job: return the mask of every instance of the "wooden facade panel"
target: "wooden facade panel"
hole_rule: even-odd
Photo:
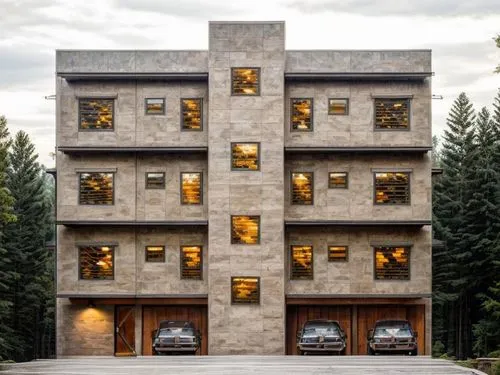
[[[136,355],[135,346],[135,306],[116,306],[115,315],[115,356],[123,356]]]

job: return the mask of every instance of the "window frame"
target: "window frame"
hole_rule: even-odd
[[[260,306],[261,304],[261,277],[259,276],[231,276],[230,282],[231,304],[232,305],[255,305]],[[258,297],[257,301],[248,301],[246,302],[242,300],[239,301],[235,300],[235,296],[233,292],[233,280],[235,279],[255,279],[257,282],[257,288],[258,294],[257,292]]]
[[[180,204],[183,205],[190,206],[194,206],[203,205],[203,196],[204,192],[203,185],[203,172],[197,172],[181,171],[179,177],[180,175]],[[200,202],[198,203],[184,203],[183,200],[183,174],[199,174],[200,176]]]
[[[166,101],[165,97],[148,97],[144,99],[144,112],[145,116],[165,116],[166,114]],[[162,100],[163,104],[163,109],[161,113],[148,113],[148,109],[147,105],[148,100]]]
[[[180,274],[179,276],[181,280],[203,280],[203,245],[192,245],[182,244],[184,245],[180,245],[179,251],[180,265]],[[183,264],[184,266],[183,259],[183,248],[185,248],[186,247],[199,247],[200,249],[200,273],[199,278],[195,278],[183,277],[183,268],[184,270]]]
[[[399,96],[385,96],[372,96],[373,102],[373,130],[376,131],[390,131],[388,132],[395,131],[411,131],[411,117],[412,103],[413,96],[407,96],[403,95]],[[376,110],[377,100],[402,100],[407,102],[408,114],[408,126],[405,128],[377,128],[377,121],[376,116],[377,118]]]
[[[309,172],[303,171],[290,171],[290,205],[303,206],[314,206],[314,187],[315,189],[314,182],[314,173],[313,171]],[[293,175],[296,174],[307,174],[311,174],[311,203],[293,203]]]
[[[335,97],[331,97],[329,98],[328,99],[328,115],[331,116],[349,116],[350,114],[350,99],[348,98]],[[337,113],[332,113],[330,110],[330,101],[332,101],[333,100],[345,100],[346,102],[346,113],[339,114]]]
[[[349,261],[349,246],[347,245],[340,245],[336,244],[338,245],[327,245],[327,254],[328,262],[335,263],[345,263]],[[332,247],[341,247],[345,248],[345,259],[339,259],[331,258],[330,255],[330,248]]]
[[[203,113],[203,97],[181,97],[180,100],[180,128],[181,132],[198,132],[203,131],[204,128],[203,123],[204,118]],[[184,128],[184,116],[183,101],[186,100],[198,100],[200,103],[200,128],[198,129],[188,129]]]
[[[386,245],[372,245],[373,267],[373,280],[376,282],[407,282],[411,281],[411,260],[412,246],[410,245],[401,246],[397,245],[388,244]],[[406,249],[408,254],[407,258],[408,262],[408,277],[404,279],[377,279],[376,256],[377,248],[383,248],[381,247],[392,248],[398,248],[398,247]]]
[[[411,194],[412,196],[411,187],[412,171],[403,170],[385,171],[379,170],[377,171],[372,171],[373,175],[373,205],[378,206],[411,206]],[[377,201],[377,197],[376,174],[378,173],[398,173],[407,174],[408,176],[408,202],[406,203],[378,203]]]
[[[331,171],[333,172],[328,172],[328,189],[349,189],[349,172],[341,171]],[[346,182],[345,186],[337,186],[331,185],[331,181],[330,174],[334,174],[332,173],[341,173],[345,174],[345,178]]]
[[[78,258],[78,281],[87,281],[94,282],[105,281],[103,282],[110,281],[115,281],[115,268],[116,248],[119,246],[115,244],[106,245],[108,244],[92,245],[93,244],[85,245],[81,244],[77,246]],[[82,258],[81,249],[89,247],[109,247],[112,252],[112,273],[111,278],[102,279],[98,279],[90,278],[92,279],[82,278],[82,267],[81,260]]]
[[[145,262],[148,263],[165,263],[166,261],[166,247],[163,245],[146,245],[145,248]],[[151,247],[157,247],[162,248],[163,252],[163,256],[162,260],[153,261],[149,260],[148,259],[148,248],[150,248]]]
[[[292,244],[291,246],[290,244],[289,258],[289,262],[290,266],[289,271],[289,279],[292,280],[314,280],[314,247],[313,245],[305,244]],[[295,247],[310,247],[311,249],[311,276],[309,277],[294,277],[293,274],[293,248]]]
[[[259,67],[231,67],[230,70],[230,87],[231,95],[229,96],[251,96],[249,97],[257,96],[261,96],[261,68]],[[234,81],[233,79],[235,70],[256,70],[257,80],[258,80],[256,93],[254,94],[234,93]]]
[[[108,172],[90,171],[79,171],[75,174],[77,174],[78,184],[77,182],[78,190],[78,205],[81,206],[94,206],[105,207],[114,206],[115,204],[115,193],[116,195],[115,182],[116,172],[112,172],[106,171]],[[112,201],[111,204],[99,204],[81,203],[81,174],[83,174],[84,173],[88,174],[97,173],[110,174],[112,175],[113,187]]]
[[[242,172],[259,172],[261,169],[261,142],[247,142],[244,141],[240,142],[231,142],[230,147],[230,163],[231,171]],[[257,145],[257,166],[258,168],[254,170],[248,169],[234,168],[233,165],[233,159],[234,161],[233,152],[233,146],[238,144],[244,144]]]
[[[117,96],[101,96],[103,97],[95,96],[81,96],[77,97],[78,105],[78,132],[115,132],[115,109],[117,98]],[[92,100],[112,100],[112,109],[111,113],[112,117],[112,127],[109,129],[100,129],[82,128],[81,125],[82,120],[81,111],[81,102],[85,100],[89,101]]]
[[[313,132],[314,130],[314,98],[312,97],[293,97],[291,98],[290,99],[290,114],[289,118],[290,122],[290,132],[300,132],[298,133],[305,132]],[[309,129],[303,129],[305,130],[297,129],[293,129],[293,119],[294,103],[292,103],[296,100],[310,100],[311,104],[311,108],[310,121],[311,124]]]
[[[148,190],[156,190],[165,189],[166,185],[166,173],[164,172],[155,172],[149,171],[151,172],[145,172],[145,189]],[[162,174],[163,176],[163,182],[161,186],[155,187],[149,187],[148,184],[148,174]]]
[[[260,245],[261,241],[261,215],[253,215],[249,214],[247,215],[243,214],[240,214],[236,215],[230,215],[230,244],[233,245],[253,246]],[[244,217],[242,216],[249,217],[254,217],[258,218],[258,226],[257,241],[254,243],[249,243],[233,242],[233,218],[236,217]]]

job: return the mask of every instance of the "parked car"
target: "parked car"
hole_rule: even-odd
[[[303,355],[309,353],[345,354],[347,336],[341,327],[338,321],[330,320],[310,320],[305,322],[302,328],[297,333],[297,351],[299,355]]]
[[[367,354],[374,355],[378,353],[386,353],[393,352],[405,353],[411,355],[418,355],[417,334],[412,328],[410,323],[406,320],[380,320],[375,323],[374,329],[370,329],[368,332]]]
[[[200,348],[201,342],[201,336],[199,330],[195,328],[194,324],[189,321],[175,321],[163,320],[165,321],[160,321],[158,329],[153,332],[153,337],[152,350],[155,355],[180,352],[184,353],[193,354]]]

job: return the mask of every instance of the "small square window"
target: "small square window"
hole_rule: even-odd
[[[165,262],[165,247],[163,246],[146,246],[145,250],[146,258],[146,262]]]
[[[329,99],[328,108],[328,114],[331,115],[348,115],[349,113],[349,99],[341,99],[331,98]]]
[[[83,98],[79,100],[79,130],[92,130],[96,131],[103,130],[114,130],[114,99]]]
[[[165,188],[165,173],[163,172],[147,172],[146,175],[146,189],[161,189]]]
[[[181,279],[191,279],[202,280],[202,246],[181,246]]]
[[[329,188],[336,188],[347,189],[348,187],[348,173],[346,172],[330,172],[329,175]]]
[[[181,101],[181,130],[186,131],[202,131],[202,98],[182,98]]]
[[[328,261],[333,262],[338,262],[347,261],[348,259],[348,247],[346,246],[328,246]]]
[[[107,173],[95,172],[83,173],[83,172],[79,174],[79,205],[114,205],[114,173]]]
[[[375,259],[375,280],[410,280],[410,275],[409,263],[410,255],[410,247],[374,247]]]
[[[260,95],[260,68],[231,68],[232,80],[232,95],[240,95],[244,96],[248,95],[253,96]]]
[[[231,244],[260,244],[260,216],[231,216]]]
[[[374,193],[375,204],[395,204],[410,205],[410,174],[406,172],[379,172],[374,174],[375,184],[375,195]]]
[[[181,172],[181,204],[192,205],[197,205],[202,204],[202,173],[196,172]]]
[[[291,177],[291,205],[313,205],[313,172],[292,172]]]
[[[252,171],[256,171],[260,170],[260,143],[231,143],[231,170]]]
[[[231,304],[260,304],[260,277],[239,276],[241,277],[231,277]]]
[[[165,99],[163,98],[146,98],[145,101],[145,114],[148,115],[164,115],[165,113]]]
[[[79,248],[79,275],[80,280],[114,280],[114,246],[84,246]]]
[[[313,131],[313,98],[291,98],[291,131]]]
[[[397,99],[375,98],[375,130],[405,130],[409,129],[409,117],[410,99]]]
[[[313,279],[313,246],[293,245],[291,248],[291,268],[290,279]]]

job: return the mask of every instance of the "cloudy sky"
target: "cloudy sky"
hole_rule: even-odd
[[[433,134],[440,134],[445,125],[448,111],[454,99],[465,90],[477,108],[490,106],[500,87],[500,75],[493,74],[494,67],[500,63],[500,49],[496,48],[492,38],[500,32],[500,0],[245,0],[0,0],[0,113],[7,117],[11,134],[21,129],[29,133],[37,147],[42,162],[49,167],[55,165],[50,154],[55,149],[55,102],[43,98],[55,93],[54,80],[55,49],[208,49],[208,20],[286,20],[286,49],[410,49],[429,48],[433,50],[433,94],[444,95],[444,100],[433,100]]]

